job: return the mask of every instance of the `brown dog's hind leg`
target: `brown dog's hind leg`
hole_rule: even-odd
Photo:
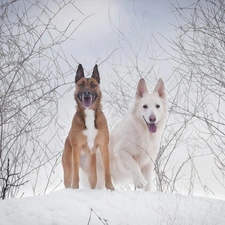
[[[88,179],[91,189],[94,189],[96,187],[97,181],[96,163],[96,153],[94,153],[90,155],[89,158],[89,168]]]
[[[64,184],[65,188],[70,188],[72,183],[72,176],[73,172],[72,163],[72,149],[70,144],[67,138],[65,144],[65,145],[62,157],[62,164],[64,172]]]
[[[99,146],[101,152],[101,156],[103,163],[105,174],[105,185],[106,189],[114,190],[114,187],[111,180],[110,168],[109,163],[109,156],[108,147],[106,146]]]

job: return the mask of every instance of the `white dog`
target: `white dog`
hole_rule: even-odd
[[[154,167],[154,163],[159,150],[161,137],[165,127],[167,110],[167,103],[164,84],[162,79],[160,78],[153,92],[154,93],[149,93],[144,79],[142,77],[138,83],[134,106],[126,116],[113,129],[110,134],[110,140],[109,144],[111,173],[115,185],[122,184],[127,185],[133,182],[136,188],[143,188],[147,191],[151,191],[152,174]]]

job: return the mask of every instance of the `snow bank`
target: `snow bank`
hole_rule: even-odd
[[[206,198],[167,194],[154,192],[116,191],[101,190],[69,189],[64,189],[44,196],[5,200],[0,202],[0,225],[81,225],[85,224],[95,225],[100,224],[119,225],[144,225],[146,224],[155,225],[225,225],[225,201]]]

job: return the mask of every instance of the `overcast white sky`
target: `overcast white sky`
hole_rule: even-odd
[[[152,34],[156,35],[158,33],[170,37],[174,32],[169,24],[173,22],[174,17],[171,11],[169,1],[165,0],[154,1],[152,0],[147,1],[147,0],[134,1],[130,0],[112,0],[108,1],[98,0],[85,0],[81,1],[76,1],[76,5],[83,14],[71,7],[65,8],[64,15],[62,12],[62,19],[57,23],[63,26],[73,19],[77,25],[84,19],[87,18],[73,35],[74,40],[70,42],[65,42],[65,52],[69,55],[73,55],[79,63],[83,63],[90,70],[96,62],[99,63],[106,59],[111,52],[119,47],[122,48],[113,55],[115,58],[123,52],[128,52],[130,51],[124,42],[124,38],[128,39],[132,47],[137,51],[140,43],[139,44],[140,39],[144,38],[144,45],[152,42]],[[152,50],[157,51],[157,46],[155,46]],[[123,35],[119,32],[124,31]],[[158,40],[161,37],[157,36]]]
[[[66,27],[71,20],[74,20],[74,25],[82,24],[72,36],[70,40],[68,40],[62,45],[64,53],[70,62],[74,65],[75,70],[77,67],[77,63],[81,63],[86,71],[90,74],[95,64],[100,64],[99,69],[102,80],[102,86],[106,82],[110,82],[111,77],[108,76],[113,65],[117,65],[132,66],[132,60],[137,53],[139,60],[139,66],[144,68],[151,64],[151,57],[161,59],[165,58],[163,51],[161,47],[167,50],[171,50],[165,38],[171,39],[176,34],[171,24],[176,20],[170,8],[171,6],[170,2],[166,0],[155,1],[151,0],[142,0],[138,1],[128,0],[84,0],[75,2],[76,6],[81,12],[70,6],[66,7],[56,18],[56,23],[58,27],[62,29]],[[167,78],[171,76],[170,65],[165,61],[158,61],[155,67],[155,74],[151,76]],[[75,77],[69,77],[70,82]],[[69,96],[71,97],[71,101],[73,101],[73,96]],[[157,42],[161,45],[160,48]],[[107,58],[108,60],[104,62]]]
[[[99,68],[102,84],[102,88],[107,88],[112,78],[110,75],[112,68],[125,67],[133,67],[133,61],[137,55],[138,61],[138,66],[144,71],[154,64],[154,69],[148,83],[150,90],[154,89],[151,84],[155,84],[156,80],[160,77],[164,79],[168,93],[173,94],[172,90],[176,84],[170,82],[170,78],[173,72],[171,62],[172,61],[162,60],[168,58],[163,49],[173,55],[176,54],[172,49],[169,43],[166,39],[176,39],[176,32],[173,25],[178,23],[172,11],[172,3],[176,4],[177,1],[159,0],[75,0],[73,5],[69,4],[55,17],[54,22],[58,29],[62,30],[66,28],[71,21],[73,21],[71,29],[78,27],[69,40],[66,41],[62,46],[63,51],[69,62],[73,67],[75,71],[79,62],[82,64],[87,73],[91,72],[95,64],[100,64]],[[59,101],[59,124],[65,128],[61,135],[62,141],[67,136],[75,109],[75,103],[73,97],[74,87]],[[49,8],[52,12],[58,11],[58,5],[53,2],[48,2]],[[200,170],[203,174],[212,167],[201,164]],[[189,5],[190,1],[183,0],[177,2],[181,5]],[[70,82],[74,80],[75,72],[65,79]],[[62,62],[61,69],[66,72],[68,69],[66,64]],[[218,196],[224,196],[223,189],[218,189]],[[135,73],[136,81],[140,78]],[[56,144],[57,151],[59,149],[58,142]],[[134,89],[129,94],[134,95]],[[196,193],[202,195],[197,189]],[[106,117],[110,116],[107,113]]]

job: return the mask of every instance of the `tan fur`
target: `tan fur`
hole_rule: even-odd
[[[109,153],[108,149],[109,135],[107,123],[106,119],[101,109],[101,93],[99,88],[99,84],[94,77],[88,79],[83,77],[78,80],[76,84],[75,99],[77,103],[77,110],[73,118],[72,125],[67,138],[66,139],[62,159],[62,163],[64,171],[64,184],[66,188],[79,188],[79,168],[82,167],[86,174],[87,174],[90,186],[93,190],[96,186],[97,181],[96,162],[96,151],[99,147],[101,153],[105,174],[105,188],[113,190],[114,188],[111,181],[110,169],[109,164]],[[95,136],[92,149],[89,148],[88,144],[87,137],[84,133],[85,130],[87,130],[86,125],[86,120],[85,109],[82,104],[78,97],[78,93],[84,89],[87,89],[97,94],[97,97],[89,109],[94,110],[94,125],[97,132],[96,136]],[[80,162],[81,155],[88,161],[87,165]]]

